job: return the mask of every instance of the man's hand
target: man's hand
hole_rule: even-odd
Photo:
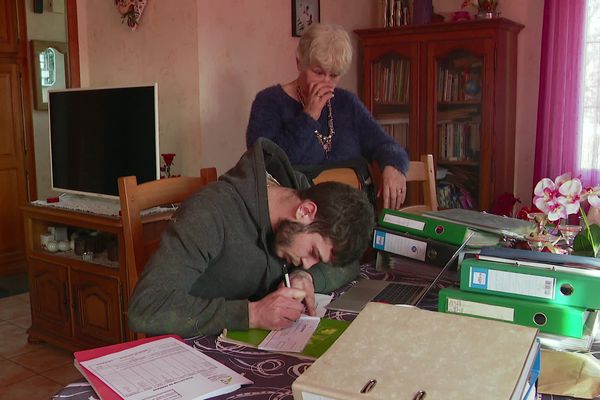
[[[295,288],[291,288],[279,287],[276,291],[269,294],[257,302],[249,302],[248,308],[249,316],[249,328],[254,328],[269,329],[269,330],[286,328],[299,318],[304,309],[304,305],[302,301],[305,297],[305,292]]]
[[[383,207],[391,209],[400,209],[405,200],[406,192],[406,176],[392,166],[386,166],[382,172],[382,186],[379,190],[378,197],[383,196]]]
[[[305,294],[304,301],[306,308],[306,314],[312,316],[316,316],[316,304],[314,290],[314,286],[313,282],[312,277],[309,273],[303,270],[297,270],[291,273],[290,279],[291,283],[291,287],[302,290]]]

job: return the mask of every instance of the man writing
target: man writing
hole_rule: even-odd
[[[185,337],[218,333],[224,329],[244,329],[253,328],[276,329],[287,327],[305,311],[314,316],[314,291],[329,292],[348,282],[358,274],[358,260],[370,242],[374,219],[372,206],[362,192],[340,183],[325,183],[311,187],[305,177],[292,168],[283,150],[267,139],[261,138],[244,154],[236,166],[221,177],[218,182],[208,185],[182,204],[161,239],[161,245],[146,267],[135,289],[128,312],[130,326],[134,331],[152,334],[174,333]],[[297,267],[291,274],[291,288],[284,287],[282,265],[284,261]]]

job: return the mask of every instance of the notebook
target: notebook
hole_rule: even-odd
[[[456,250],[430,284],[408,283],[366,279],[360,279],[357,284],[341,295],[329,304],[326,308],[330,310],[353,312],[359,312],[371,301],[393,304],[404,304],[418,306],[421,301],[434,286],[448,269],[463,250],[473,235],[472,231],[463,243]]]

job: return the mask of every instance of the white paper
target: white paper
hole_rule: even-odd
[[[514,322],[514,309],[507,307],[486,304],[457,299],[448,298],[447,306],[448,312],[492,318],[512,322]]]
[[[511,293],[549,299],[554,299],[554,294],[555,282],[554,278],[532,275],[504,271],[494,270],[487,270],[487,289],[495,291]],[[474,276],[475,280],[484,278]]]
[[[301,317],[289,327],[284,329],[271,331],[263,341],[259,344],[258,348],[264,350],[287,352],[302,352],[314,332],[319,324],[320,318],[305,315],[301,315]]]
[[[80,363],[114,390],[118,394],[126,400],[176,399],[180,400],[193,399],[203,399],[237,390],[241,385],[254,383],[253,382],[195,349],[173,338],[169,337],[140,345],[126,350]]]
[[[325,294],[315,293],[315,302],[316,316],[319,317],[324,317],[325,314],[327,310],[326,307],[332,300],[334,295],[330,294],[329,295]]]

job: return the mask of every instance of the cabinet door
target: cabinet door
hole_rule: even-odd
[[[67,268],[62,265],[31,259],[30,262],[29,282],[30,290],[30,299],[32,311],[32,329],[43,334],[55,334],[66,339],[72,335],[71,330]]]
[[[418,160],[419,148],[417,126],[418,94],[418,81],[419,77],[418,64],[418,45],[414,43],[397,43],[395,44],[364,46],[364,100],[365,104],[387,133],[408,150],[410,154]]]
[[[494,92],[493,78],[494,42],[491,38],[434,42],[427,45],[427,73],[429,78],[427,85],[427,133],[428,151],[435,155],[437,176],[443,178],[438,181],[437,193],[440,208],[460,208],[490,210],[492,194],[492,151]]]
[[[18,47],[18,41],[19,31],[17,15],[17,1],[13,0],[0,0],[0,52],[6,53],[7,52],[16,52]]]
[[[122,315],[119,285],[116,279],[101,276],[76,270],[71,270],[74,316],[74,328],[75,336],[93,344],[108,344],[121,342],[122,338],[121,315]]]

